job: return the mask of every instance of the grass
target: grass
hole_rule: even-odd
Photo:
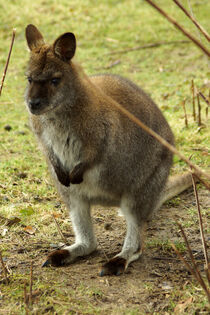
[[[178,43],[186,38],[158,14],[143,0],[124,1],[112,0],[91,1],[43,0],[32,1],[22,0],[0,2],[0,74],[3,72],[10,44],[10,40],[13,28],[18,29],[5,84],[0,101],[0,215],[5,218],[19,217],[21,222],[8,228],[4,221],[1,226],[9,230],[3,238],[0,230],[0,248],[5,258],[11,263],[11,259],[16,259],[20,264],[12,273],[10,284],[0,289],[0,306],[2,314],[23,314],[25,310],[23,299],[24,280],[28,279],[30,259],[39,260],[36,245],[43,256],[50,246],[61,241],[58,232],[52,219],[52,212],[58,213],[57,219],[65,235],[72,240],[72,233],[69,227],[68,214],[51,183],[42,155],[37,148],[36,141],[28,125],[27,111],[24,104],[25,72],[28,55],[24,35],[24,30],[27,24],[32,23],[39,27],[47,41],[52,42],[62,33],[69,31],[74,32],[77,38],[77,47],[76,60],[81,63],[88,74],[109,72],[119,74],[129,78],[144,88],[160,106],[175,133],[177,148],[187,156],[192,156],[191,160],[205,170],[210,165],[209,150],[209,131],[205,113],[206,104],[201,100],[203,129],[193,121],[190,85],[192,79],[207,97],[208,93],[207,80],[209,73],[207,59],[200,50],[191,43]],[[109,298],[109,302],[105,302],[107,296],[104,292],[105,281],[88,287],[86,279],[80,287],[75,287],[75,278],[67,279],[62,270],[57,270],[56,276],[51,268],[44,272],[36,268],[34,278],[34,289],[42,292],[33,308],[33,313],[64,314],[102,314],[105,305],[105,314],[141,314],[140,308],[134,304],[124,305],[118,295]],[[206,301],[201,291],[196,292],[196,284],[190,284],[190,288],[185,286],[184,291],[169,295],[169,313],[173,311],[178,298],[185,298],[195,290],[194,301],[190,307],[190,313],[194,313],[197,308],[205,307]],[[195,27],[171,1],[159,0],[159,4],[193,34],[197,35]],[[208,30],[210,4],[208,0],[199,1],[191,0],[193,11],[199,22]],[[177,41],[177,44],[163,45],[157,48],[136,50],[132,52],[112,54],[113,52],[151,43],[163,41]],[[178,173],[186,169],[185,163],[174,157],[173,173]],[[189,128],[185,128],[182,102],[186,98],[186,106],[189,122]],[[168,250],[168,239],[163,244],[156,239],[152,245]],[[23,231],[25,226],[32,226],[36,232],[30,236]],[[174,202],[175,206],[180,206],[179,196]],[[13,128],[9,131],[4,129],[7,124]],[[21,261],[26,261],[26,266],[21,268]],[[190,213],[192,223],[196,221]],[[107,68],[116,62],[115,67]],[[113,279],[113,287],[117,284]],[[180,248],[184,249],[180,241]],[[188,227],[193,225],[188,222]],[[187,6],[187,0],[183,3]],[[87,263],[83,260],[82,265]]]

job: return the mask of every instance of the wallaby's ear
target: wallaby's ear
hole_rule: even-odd
[[[53,49],[55,54],[56,55],[61,59],[64,61],[70,61],[73,57],[75,53],[76,47],[76,39],[74,34],[72,33],[65,33],[56,39],[53,45]]]
[[[29,49],[31,50],[35,48],[37,48],[43,45],[44,43],[44,39],[42,35],[39,31],[34,25],[30,24],[26,27],[25,32],[25,34]]]

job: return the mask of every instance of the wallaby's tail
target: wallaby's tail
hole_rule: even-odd
[[[189,187],[192,186],[192,177],[190,172],[187,172],[180,175],[171,176],[168,180],[162,194],[161,203],[162,204],[166,201],[176,196],[185,190]]]

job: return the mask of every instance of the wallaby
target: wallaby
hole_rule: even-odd
[[[52,252],[48,256],[44,266],[51,264],[57,266],[72,262],[78,257],[88,255],[96,249],[97,244],[92,225],[90,212],[92,205],[114,206],[119,207],[126,220],[127,232],[121,252],[104,264],[99,275],[113,274],[118,275],[123,273],[130,263],[140,257],[142,249],[141,241],[142,227],[152,212],[160,206],[162,202],[186,189],[190,184],[191,179],[189,174],[167,181],[172,161],[172,153],[151,136],[135,124],[116,107],[116,103],[120,104],[170,143],[174,143],[173,133],[160,110],[147,94],[140,88],[130,81],[119,76],[110,74],[87,76],[79,65],[72,61],[76,48],[76,40],[73,33],[66,33],[57,38],[52,45],[45,44],[43,36],[34,25],[27,25],[26,30],[26,38],[31,53],[27,71],[28,85],[26,91],[26,99],[32,128],[44,152],[57,188],[70,211],[71,219],[75,234],[75,244]]]

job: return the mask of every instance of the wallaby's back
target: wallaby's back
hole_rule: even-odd
[[[124,244],[121,252],[103,266],[101,276],[107,273],[118,274],[124,271],[130,262],[137,259],[141,252],[141,241],[139,230],[150,214],[155,210],[162,200],[162,193],[166,184],[172,162],[172,153],[151,136],[136,125],[118,109],[117,104],[121,105],[170,143],[173,144],[173,134],[167,122],[158,107],[144,91],[129,80],[113,75],[99,75],[88,77],[77,64],[72,61],[76,48],[76,40],[73,33],[66,33],[58,37],[52,45],[45,44],[43,36],[34,25],[29,25],[26,29],[26,39],[31,52],[28,70],[28,85],[26,93],[26,99],[30,114],[33,129],[43,148],[58,189],[70,210],[72,222],[76,236],[76,243],[64,249],[50,254],[45,265],[49,263],[56,265],[71,262],[77,257],[87,255],[93,251],[97,245],[92,226],[90,214],[91,206],[95,204],[119,206],[125,218],[127,226],[127,231]]]

